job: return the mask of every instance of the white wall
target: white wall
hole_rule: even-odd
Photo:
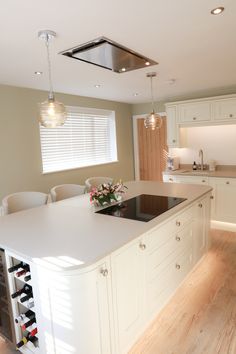
[[[184,146],[184,148],[170,149],[170,154],[176,156],[180,156],[180,164],[192,164],[194,160],[199,164],[199,150],[202,149],[204,153],[204,163],[208,163],[209,160],[215,160],[217,165],[236,165],[236,125],[224,125],[212,126],[196,127],[180,128],[180,136],[181,146]]]

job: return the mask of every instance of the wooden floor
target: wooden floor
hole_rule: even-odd
[[[128,354],[236,354],[236,233],[215,230],[211,232],[212,234],[212,247],[207,255],[194,271],[186,280],[178,290],[174,297],[166,306],[132,349]],[[4,341],[0,339],[0,354],[11,354],[16,352],[8,350]]]
[[[129,353],[132,354],[236,354],[236,233],[217,230],[211,231],[212,241],[212,246],[208,254],[195,269],[178,290],[173,299],[169,302]]]

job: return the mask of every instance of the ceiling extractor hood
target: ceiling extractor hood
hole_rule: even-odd
[[[100,37],[87,43],[86,43],[61,52],[60,54],[85,62],[119,73],[130,71],[158,64],[158,63],[115,42],[105,37]]]

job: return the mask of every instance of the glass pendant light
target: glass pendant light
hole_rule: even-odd
[[[39,120],[42,126],[49,128],[54,128],[60,126],[64,124],[66,119],[66,111],[65,106],[61,103],[55,100],[55,96],[53,90],[51,72],[51,66],[49,50],[49,41],[56,37],[56,32],[48,30],[38,32],[38,38],[44,41],[46,45],[47,55],[48,66],[49,84],[49,92],[47,100],[39,104]]]
[[[153,92],[153,88],[152,81],[153,77],[156,77],[156,72],[150,72],[152,73],[147,73],[147,75],[146,76],[150,78],[151,85],[151,89],[152,107],[152,112],[145,118],[144,122],[144,126],[148,129],[154,130],[160,128],[162,124],[162,119],[160,115],[156,113],[155,114],[154,107]]]

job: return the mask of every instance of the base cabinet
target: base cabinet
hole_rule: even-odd
[[[74,353],[83,354],[126,354],[147,326],[174,293],[183,280],[207,249],[207,236],[209,220],[209,210],[210,192],[207,195],[144,234],[140,237],[122,247],[95,264],[82,269],[66,271],[66,269],[49,270],[41,264],[32,264],[31,268],[32,282],[37,320],[39,345],[33,353],[44,354]],[[58,260],[50,257],[50,265],[57,268]],[[23,349],[22,353],[26,354],[31,353]]]

